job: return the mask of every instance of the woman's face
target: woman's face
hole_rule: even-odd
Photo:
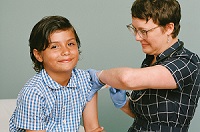
[[[163,27],[159,26],[152,21],[152,19],[150,19],[147,23],[145,19],[132,18],[132,26],[137,30],[135,36],[136,41],[139,41],[141,44],[143,52],[150,55],[156,55],[156,56],[166,50],[169,46],[167,42],[168,36],[166,32],[165,32]],[[146,33],[146,37],[140,37],[142,36],[138,34],[138,30],[142,32],[148,31]]]

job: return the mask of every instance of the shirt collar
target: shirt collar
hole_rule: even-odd
[[[178,41],[169,48],[162,53],[157,56],[156,59],[157,60],[159,60],[171,54],[181,45],[179,41]]]
[[[160,60],[160,59],[164,58],[174,52],[181,44],[179,40],[169,48],[163,52],[159,54],[156,58],[156,60]],[[143,62],[141,67],[146,67],[150,66],[152,61],[153,61],[154,57],[155,56],[151,55],[146,54],[146,57]]]
[[[46,85],[50,88],[53,89],[60,89],[64,87],[71,88],[69,87],[74,88],[78,85],[76,85],[77,80],[76,82],[77,79],[73,70],[72,71],[72,75],[67,85],[68,86],[63,86],[58,83],[51,78],[48,74],[45,69],[42,69],[41,72],[40,71],[42,77],[45,84]]]

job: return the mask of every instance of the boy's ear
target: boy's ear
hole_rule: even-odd
[[[43,60],[40,52],[36,49],[35,50],[34,48],[33,53],[36,59],[40,62],[44,61]]]

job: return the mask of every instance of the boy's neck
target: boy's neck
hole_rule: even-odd
[[[51,73],[47,72],[50,77],[55,81],[61,85],[63,86],[67,86],[68,83],[71,77],[72,73],[71,70],[70,72],[62,73]]]

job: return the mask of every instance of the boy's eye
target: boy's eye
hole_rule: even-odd
[[[59,47],[57,45],[53,45],[49,47],[52,49],[57,48]]]
[[[73,46],[77,44],[74,43],[69,43],[68,46]]]

